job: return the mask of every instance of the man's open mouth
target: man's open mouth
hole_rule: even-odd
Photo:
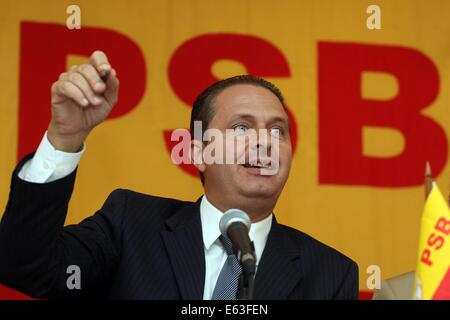
[[[248,163],[243,165],[244,167],[248,168],[252,168],[269,169],[271,167],[270,163],[264,164],[260,162],[256,162],[258,163]]]

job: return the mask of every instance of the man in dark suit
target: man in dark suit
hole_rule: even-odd
[[[97,213],[77,225],[63,226],[75,179],[77,164],[84,150],[84,141],[93,128],[104,121],[117,101],[119,84],[116,73],[103,52],[95,51],[87,64],[76,66],[62,74],[52,87],[52,117],[47,131],[36,153],[22,159],[13,173],[9,200],[0,225],[0,282],[35,297],[54,298],[88,297],[130,299],[216,299],[218,279],[229,255],[221,241],[218,224],[223,212],[231,208],[238,208],[248,213],[252,222],[249,235],[254,244],[257,261],[254,299],[356,299],[358,291],[358,273],[356,263],[333,249],[297,230],[278,224],[273,214],[273,209],[289,175],[292,157],[289,122],[282,95],[274,85],[262,79],[250,76],[240,76],[219,81],[200,94],[193,106],[191,117],[191,131],[198,120],[205,129],[213,128],[221,132],[229,131],[236,136],[245,136],[251,129],[266,130],[271,137],[248,142],[234,156],[234,160],[254,149],[270,151],[275,141],[278,147],[278,158],[275,174],[262,175],[264,169],[271,170],[276,164],[261,158],[249,159],[242,163],[221,164],[193,161],[201,176],[206,194],[193,203],[145,195],[127,190],[114,190]],[[192,160],[201,158],[205,143],[194,138],[191,149]],[[70,270],[78,270],[81,283],[75,288],[69,284]]]

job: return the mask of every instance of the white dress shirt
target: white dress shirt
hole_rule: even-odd
[[[76,153],[69,153],[56,150],[49,141],[47,137],[47,131],[45,134],[33,158],[26,162],[21,169],[18,175],[22,180],[35,183],[42,183],[51,182],[62,178],[72,173],[76,168],[85,150],[85,144],[81,151]]]
[[[81,151],[77,153],[69,153],[60,151],[55,149],[48,140],[46,132],[33,158],[27,161],[21,169],[18,177],[28,182],[43,183],[54,181],[62,178],[72,173],[76,168],[86,148],[84,144]],[[207,300],[211,299],[215,286],[221,270],[227,258],[226,252],[219,239],[220,234],[219,223],[223,213],[213,206],[204,194],[202,198],[200,206],[200,213],[205,255],[205,281],[203,298]],[[273,215],[271,214],[262,220],[252,224],[249,233],[249,237],[253,241],[257,260],[257,266],[261,258],[271,227]]]

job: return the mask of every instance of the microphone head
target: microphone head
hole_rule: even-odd
[[[246,225],[249,231],[251,226],[251,221],[248,215],[243,211],[239,209],[228,209],[223,215],[220,220],[219,227],[222,235],[228,238],[227,232],[228,228],[232,223],[236,222],[240,222]]]

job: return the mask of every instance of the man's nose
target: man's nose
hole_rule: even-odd
[[[262,129],[258,130],[257,134],[253,142],[251,147],[256,149],[259,150],[266,149],[264,150],[270,151],[271,145],[271,141],[268,130],[266,129]]]

